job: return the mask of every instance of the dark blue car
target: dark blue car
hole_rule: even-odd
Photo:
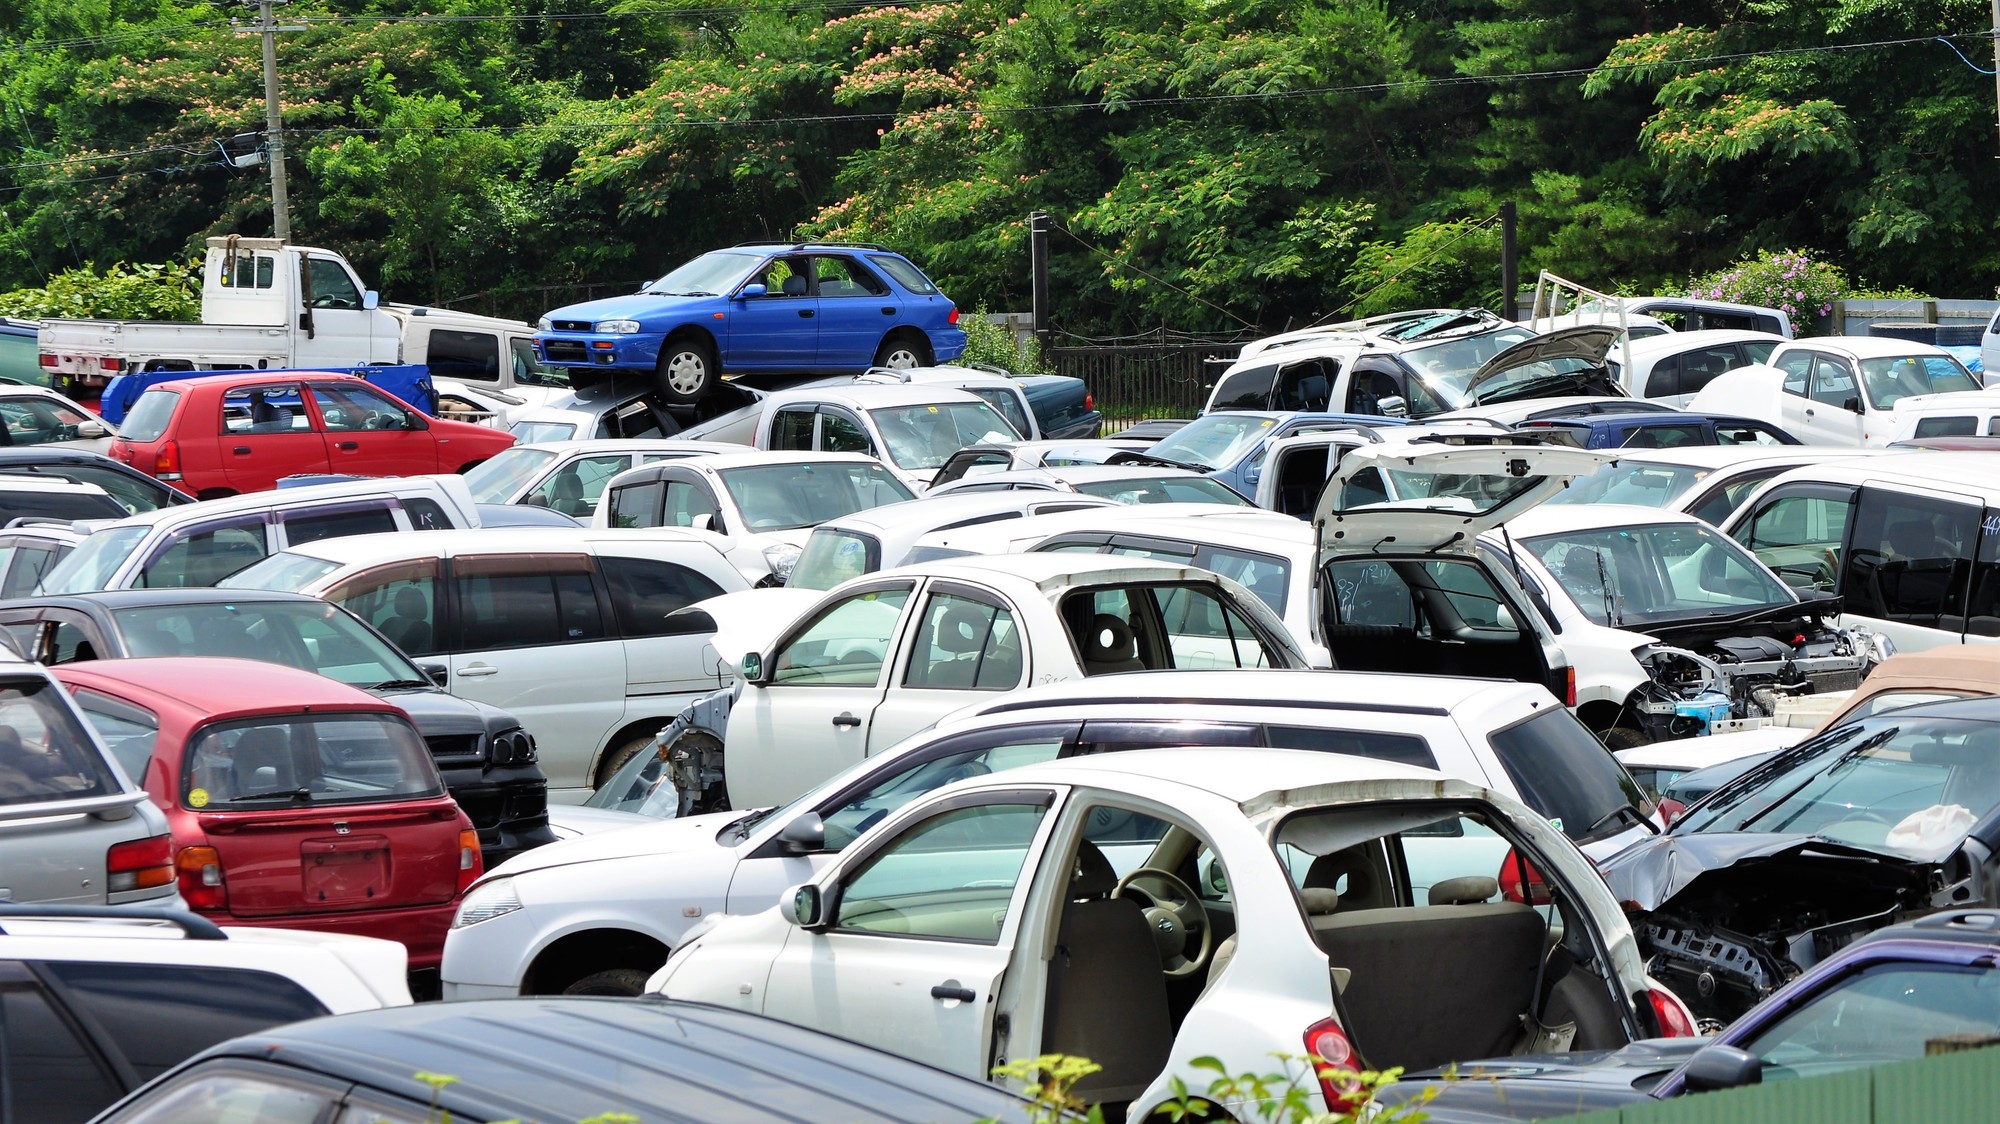
[[[1522,431],[1545,434],[1585,449],[1665,448],[1724,445],[1798,445],[1803,443],[1786,431],[1757,420],[1731,416],[1675,411],[1628,412],[1529,420],[1516,427]]]
[[[906,368],[928,366],[958,358],[966,345],[956,306],[910,260],[877,245],[749,244],[702,254],[635,293],[558,308],[541,319],[533,345],[546,365],[568,369],[573,381],[582,381],[588,372],[648,374],[671,403],[692,403],[706,395],[723,372],[857,373],[871,367]]]

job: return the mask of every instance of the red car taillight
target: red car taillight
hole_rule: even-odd
[[[1654,988],[1645,992],[1661,1037],[1697,1037],[1699,1033],[1690,1013],[1682,1001],[1676,996],[1662,989]]]
[[[1086,391],[1085,411],[1095,410],[1094,395],[1090,391]]]
[[[1672,822],[1686,810],[1686,806],[1683,802],[1673,798],[1661,797],[1656,804],[1662,820],[1662,827],[1671,826]]]
[[[459,832],[459,872],[457,886],[458,891],[462,893],[483,874],[483,864],[477,832],[468,828]]]
[[[180,890],[190,909],[201,911],[222,911],[227,909],[227,891],[219,855],[215,848],[207,846],[190,846],[180,850],[176,859]]]
[[[1577,674],[1574,666],[1564,668],[1565,681],[1564,702],[1565,707],[1573,708],[1577,706],[1578,697],[1577,692]]]
[[[960,317],[959,311],[954,305],[949,311],[947,315],[947,323],[951,325],[958,325]]]
[[[174,879],[170,836],[161,835],[122,842],[111,847],[107,853],[107,890],[114,893],[166,886]]]
[[[177,480],[181,478],[181,471],[179,463],[177,442],[170,440],[161,443],[155,454],[154,463],[151,474],[161,480]]]
[[[1358,1106],[1362,1086],[1356,1074],[1355,1056],[1351,1043],[1336,1020],[1329,1017],[1314,1024],[1305,1031],[1304,1044],[1318,1079],[1329,1110],[1338,1113],[1350,1112]]]
[[[1547,905],[1552,903],[1553,896],[1543,877],[1531,864],[1521,859],[1517,852],[1510,849],[1504,858],[1497,876],[1504,898],[1509,901],[1532,905]]]

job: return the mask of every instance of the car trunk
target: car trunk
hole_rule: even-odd
[[[456,806],[446,797],[368,808],[282,809],[203,814],[196,818],[224,873],[230,915],[241,918],[403,907],[449,901],[456,892],[460,850]]]

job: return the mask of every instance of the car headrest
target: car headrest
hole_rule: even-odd
[[[1118,879],[1114,868],[1096,845],[1086,840],[1079,844],[1076,866],[1070,882],[1068,897],[1072,899],[1107,897],[1116,887]]]
[[[1110,662],[1136,658],[1136,640],[1130,626],[1123,620],[1113,615],[1101,613],[1093,617],[1086,645],[1085,659],[1094,662]]]
[[[1494,877],[1482,875],[1470,875],[1446,879],[1431,886],[1428,895],[1428,905],[1443,905],[1473,904],[1489,901],[1499,894],[1500,886]]]
[[[1334,889],[1323,887],[1305,887],[1300,892],[1301,900],[1308,915],[1320,915],[1333,913],[1338,909],[1339,895]]]
[[[992,616],[991,611],[981,606],[962,603],[950,607],[939,620],[935,628],[934,646],[942,651],[956,654],[978,651],[984,646]]]

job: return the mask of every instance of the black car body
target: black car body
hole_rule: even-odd
[[[190,1094],[237,1092],[253,1105],[259,1092],[298,1093],[305,1102],[294,1119],[503,1121],[570,1121],[618,1117],[648,1124],[859,1120],[921,1124],[982,1120],[1027,1121],[1026,1103],[999,1088],[747,1011],[658,1000],[571,997],[422,1004],[306,1021],[222,1043],[168,1073],[97,1118],[104,1124],[190,1119],[175,1112]]]
[[[0,446],[0,474],[19,474],[68,480],[97,485],[119,501],[128,514],[194,502],[194,498],[119,461],[87,450],[28,446]]]
[[[1702,1023],[1720,1027],[1861,936],[1896,922],[1940,909],[1995,904],[2000,848],[2000,698],[1987,697],[1893,709],[1826,731],[1744,773],[1683,813],[1667,832],[1616,855],[1601,866],[1609,887],[1633,916],[1633,929],[1652,974],[1684,998]]]
[[[515,854],[555,839],[547,820],[547,777],[538,765],[534,741],[512,714],[499,708],[452,695],[437,687],[411,663],[405,677],[374,683],[353,683],[403,708],[418,727],[449,790],[479,832],[482,854],[488,869]],[[176,654],[155,649],[149,637],[136,647],[119,617],[120,612],[208,605],[248,606],[263,603],[297,604],[340,613],[394,651],[394,646],[358,617],[312,597],[297,594],[206,588],[116,590],[82,595],[19,598],[0,603],[0,628],[21,653],[50,666],[84,659]],[[290,658],[275,644],[260,642],[233,650],[208,650],[180,654],[225,655],[291,664],[324,673],[332,671]]]

